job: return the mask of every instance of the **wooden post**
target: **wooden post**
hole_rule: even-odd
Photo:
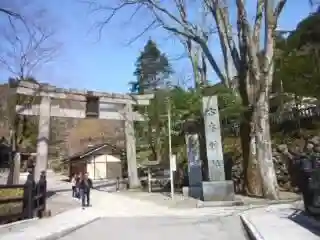
[[[118,176],[116,179],[116,191],[118,192],[120,189],[120,179]]]
[[[39,218],[41,218],[43,217],[46,210],[46,205],[47,189],[46,172],[42,170],[40,178],[38,185],[38,194],[41,195],[38,202],[39,203],[38,207],[41,207],[38,212],[37,214]]]
[[[151,171],[150,167],[148,167],[148,192],[151,193],[152,191],[152,184],[151,177],[152,179]]]
[[[49,141],[50,121],[50,117],[51,101],[50,97],[45,96],[47,97],[42,97],[40,106],[39,111],[40,109],[39,116],[38,136],[37,143],[37,156],[35,168],[35,181],[38,182],[42,171],[46,171],[48,162],[48,147]]]
[[[24,186],[24,191],[23,198],[24,196],[23,205],[24,218],[29,219],[33,218],[33,197],[34,183],[32,174],[29,174],[27,178],[27,180]]]
[[[133,112],[132,108],[132,104],[126,104],[125,107],[125,116],[126,114],[125,123],[125,129],[126,147],[128,172],[129,186],[131,188],[139,188],[140,186],[140,182],[138,176],[137,166],[136,155],[136,146],[134,130]]]

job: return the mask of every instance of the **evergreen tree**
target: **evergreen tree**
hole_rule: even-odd
[[[130,82],[132,92],[142,94],[146,92],[152,92],[159,88],[165,87],[169,77],[172,72],[172,70],[168,60],[165,54],[161,53],[157,46],[155,42],[150,39],[145,46],[143,51],[142,51],[135,64],[136,68],[134,75],[136,77],[136,81]]]
[[[319,66],[320,60],[320,50],[319,46],[320,30],[317,23],[320,23],[320,14],[316,13],[315,12],[301,21],[293,32],[286,38],[279,39],[276,43],[277,52],[280,53],[276,56],[275,67],[275,79],[274,83],[282,81],[282,92],[289,93],[295,97],[291,99],[286,96],[286,101],[291,101],[300,102],[305,97],[315,97],[320,99],[320,80],[319,82],[320,70]]]
[[[153,93],[156,95],[147,108],[143,107],[137,110],[149,117],[149,121],[136,124],[137,132],[138,145],[143,146],[149,151],[141,156],[140,156],[143,160],[148,159],[161,161],[161,157],[164,149],[167,149],[165,145],[167,133],[166,122],[166,116],[167,106],[165,103],[168,95],[168,91],[167,87],[169,82],[169,77],[172,72],[172,69],[167,58],[158,48],[155,42],[149,40],[146,44],[143,51],[141,53],[136,62],[136,69],[134,73],[136,77],[136,81],[130,83],[132,92],[141,94],[148,93]]]

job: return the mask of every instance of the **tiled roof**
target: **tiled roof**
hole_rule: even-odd
[[[116,146],[108,143],[101,143],[103,144],[98,144],[91,146],[88,147],[84,150],[74,154],[65,159],[64,162],[72,161],[77,160],[81,158],[85,155],[90,155],[99,150],[105,147],[111,148],[112,150],[117,152],[121,154],[125,153],[126,152],[122,149],[120,149]]]

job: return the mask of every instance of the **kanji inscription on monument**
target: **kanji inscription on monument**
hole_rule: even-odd
[[[206,96],[202,98],[204,121],[206,142],[208,165],[209,179],[212,181],[225,181],[225,175],[222,146],[220,124],[218,106],[217,96]]]

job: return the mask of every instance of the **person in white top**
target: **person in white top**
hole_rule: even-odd
[[[76,174],[74,174],[71,179],[72,189],[72,197],[76,198],[77,197],[76,184]]]

